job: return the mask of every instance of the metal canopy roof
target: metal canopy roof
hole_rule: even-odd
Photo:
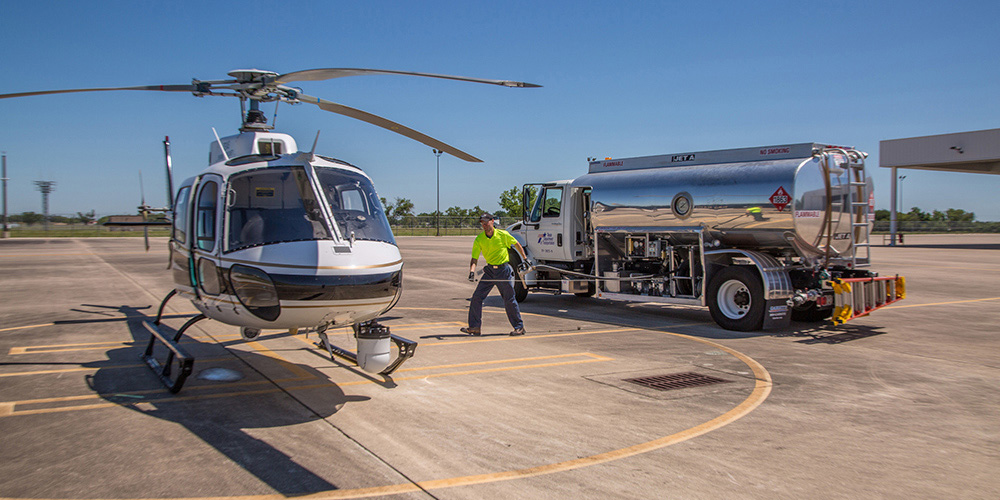
[[[1000,174],[1000,129],[985,130],[880,141],[879,163],[881,167],[931,170],[972,173]]]

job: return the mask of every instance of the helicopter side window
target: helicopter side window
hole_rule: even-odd
[[[370,180],[362,174],[348,170],[326,167],[317,167],[316,171],[320,186],[343,238],[361,240],[381,241],[396,244],[381,203]]]
[[[197,204],[196,221],[196,238],[197,248],[210,252],[214,250],[215,244],[215,233],[216,211],[218,192],[218,184],[212,180],[204,184],[200,190]]]
[[[190,191],[190,186],[185,186],[179,190],[175,199],[174,215],[173,220],[173,238],[179,243],[183,244],[186,240],[186,233],[188,225],[188,199]]]
[[[332,239],[331,233],[305,171],[304,167],[266,167],[235,175],[230,178],[227,200],[228,227],[227,252],[272,243]]]

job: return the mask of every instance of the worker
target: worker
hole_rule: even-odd
[[[763,221],[764,219],[762,215],[762,210],[759,206],[755,206],[747,209],[746,211],[747,215],[751,216],[754,220],[759,221]]]
[[[509,332],[511,336],[524,335],[525,331],[516,300],[513,285],[514,274],[509,262],[508,248],[514,247],[521,258],[520,271],[526,271],[528,267],[524,249],[508,232],[494,227],[494,217],[487,212],[480,216],[480,223],[483,230],[474,240],[468,281],[475,281],[475,272],[481,253],[487,263],[483,275],[472,296],[469,311],[467,328],[461,328],[461,332],[473,335],[481,335],[482,315],[482,303],[493,287],[497,287],[503,299],[507,317],[514,331]]]

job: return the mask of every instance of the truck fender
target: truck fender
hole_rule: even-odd
[[[773,256],[763,253],[749,250],[733,249],[720,249],[703,252],[707,263],[706,283],[711,280],[715,272],[722,268],[733,264],[732,257],[745,257],[753,263],[762,278],[766,300],[788,299],[795,293],[788,270]]]
[[[749,259],[762,279],[764,304],[763,317],[760,325],[753,327],[765,330],[787,327],[791,320],[791,307],[788,303],[788,299],[795,293],[787,267],[782,265],[777,259],[770,255],[755,251],[735,249],[708,250],[704,253],[706,262],[706,283],[711,283],[717,272],[734,265],[733,258],[738,257]],[[724,328],[743,330],[736,327],[727,327],[719,318],[715,318]],[[705,297],[709,301],[710,311],[713,297]]]

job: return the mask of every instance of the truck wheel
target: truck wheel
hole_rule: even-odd
[[[596,287],[594,282],[587,282],[587,292],[579,292],[575,293],[576,297],[586,298],[594,296],[596,292]]]
[[[828,307],[823,309],[819,308],[815,302],[811,302],[807,304],[799,307],[793,308],[791,312],[791,318],[793,321],[815,323],[823,321],[830,318],[832,316],[833,308]]]
[[[765,310],[765,302],[762,282],[757,273],[749,268],[738,266],[728,266],[717,272],[710,282],[708,288],[708,305],[711,315],[718,325],[726,329],[738,331],[752,331],[762,329]]]
[[[525,286],[517,270],[521,262],[520,256],[514,251],[510,251],[510,264],[512,267],[514,275],[514,285],[515,299],[518,303],[522,303],[527,298],[528,290]]]

